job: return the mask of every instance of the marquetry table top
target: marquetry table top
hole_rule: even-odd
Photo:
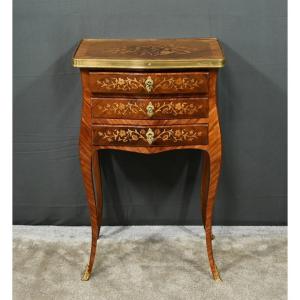
[[[219,68],[223,67],[225,62],[223,52],[217,38],[182,38],[178,39],[133,39],[129,40],[115,39],[82,39],[73,57],[73,63],[74,67],[85,68],[116,68],[139,69],[173,69],[196,68]]]

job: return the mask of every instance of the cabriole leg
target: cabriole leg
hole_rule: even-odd
[[[212,151],[205,152],[206,161],[207,167],[207,171],[206,176],[208,176],[207,183],[207,198],[205,210],[205,222],[206,242],[208,258],[212,274],[214,280],[221,280],[220,275],[214,260],[212,244],[212,228],[213,210],[215,201],[218,182],[219,178],[221,163],[221,145],[217,143]]]
[[[102,210],[103,206],[102,189],[101,174],[99,162],[99,154],[101,154],[97,151],[95,151],[93,155],[93,159],[92,164],[94,180],[95,192],[95,198],[97,199],[96,203],[97,207],[97,220],[98,232],[97,236],[99,240],[100,235],[100,231],[102,222]]]
[[[206,217],[206,211],[208,194],[208,190],[209,178],[210,174],[209,173],[209,157],[207,152],[205,151],[201,151],[202,153],[202,169],[201,188],[201,204],[202,220],[204,229],[205,231]],[[215,237],[213,233],[211,237],[213,241]]]
[[[97,242],[99,230],[98,221],[98,213],[96,204],[95,193],[92,169],[92,164],[95,156],[95,152],[91,147],[88,142],[89,141],[85,142],[86,135],[84,135],[85,128],[82,125],[80,136],[80,160],[83,179],[87,198],[91,224],[92,230],[92,237],[89,263],[86,268],[82,277],[82,280],[85,281],[89,280],[92,270],[96,253]]]

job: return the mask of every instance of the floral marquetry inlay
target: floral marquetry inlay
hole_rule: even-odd
[[[101,103],[97,105],[97,113],[110,116],[120,116],[118,117],[133,116],[144,115],[145,117],[164,116],[176,116],[185,115],[190,116],[200,114],[203,110],[203,103],[195,101],[191,102],[182,102],[178,101],[154,101],[150,102],[144,101],[139,102],[137,101],[133,101],[127,102],[123,101],[106,103]]]
[[[138,144],[145,144],[145,143],[150,145],[154,143],[156,144],[173,143],[171,144],[191,143],[196,142],[205,137],[205,132],[203,132],[203,128],[196,127],[195,129],[190,127],[191,128],[180,128],[176,129],[172,128],[102,128],[97,130],[98,141],[99,141],[105,144],[131,144],[129,143]]]
[[[141,77],[111,77],[101,78],[97,79],[97,83],[98,87],[105,90],[114,91],[135,91],[141,89],[148,93],[150,92],[154,92],[157,90],[172,90],[176,91],[189,90],[196,90],[203,87],[204,82],[204,78],[186,77],[170,77],[166,77],[156,78],[153,83],[153,86],[150,91],[147,87],[145,78]]]
[[[179,55],[191,54],[192,53],[198,50],[198,49],[194,47],[195,48],[180,45],[170,44],[168,46],[164,45],[146,45],[148,46],[140,45],[134,45],[122,46],[114,48],[109,49],[110,54],[125,55],[136,55],[142,57],[147,57],[166,56],[174,54]]]

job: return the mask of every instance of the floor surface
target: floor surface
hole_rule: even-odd
[[[215,239],[213,243],[215,257],[223,282],[217,283],[211,279],[207,257],[203,228],[199,226],[152,226],[102,227],[92,278],[85,283],[80,280],[81,274],[88,260],[90,235],[90,227],[19,226],[13,226],[13,300],[69,299],[130,300],[198,299],[213,300],[287,299],[287,227],[214,227]]]

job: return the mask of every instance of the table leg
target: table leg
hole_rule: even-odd
[[[95,152],[89,144],[88,134],[86,134],[84,126],[82,126],[80,136],[80,160],[83,179],[84,184],[87,198],[90,216],[91,225],[92,229],[92,237],[90,255],[89,263],[82,277],[83,282],[89,280],[92,270],[96,253],[97,242],[99,229],[98,222],[98,215],[94,190],[93,176],[92,169],[93,158],[95,157]]]
[[[209,174],[209,157],[207,152],[206,151],[202,151],[202,169],[201,188],[201,204],[202,220],[204,229],[205,231],[206,218],[206,214],[207,200],[208,194]],[[212,239],[213,241],[215,237],[212,233]]]
[[[215,263],[213,255],[212,240],[212,225],[213,211],[215,200],[218,182],[220,172],[221,162],[221,143],[217,142],[212,150],[205,152],[204,156],[205,158],[206,171],[205,175],[206,179],[205,184],[207,181],[207,188],[204,194],[207,200],[204,208],[205,210],[205,222],[206,242],[208,257],[211,270],[212,274],[214,280],[221,280],[217,267]]]
[[[99,152],[95,150],[93,157],[92,166],[93,170],[94,180],[95,191],[96,195],[95,196],[97,200],[97,220],[98,232],[97,236],[99,240],[100,235],[100,231],[102,222],[102,215],[103,205],[101,176],[101,174],[99,162]]]

